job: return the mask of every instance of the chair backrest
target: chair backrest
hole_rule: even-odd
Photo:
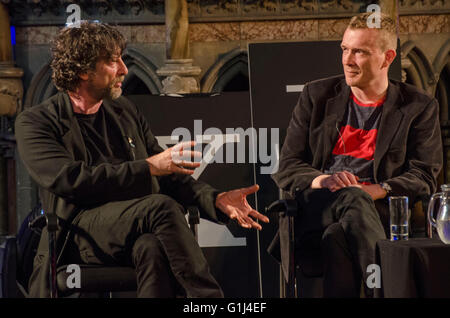
[[[17,251],[16,238],[12,236],[13,237],[7,237],[0,247],[0,298],[14,298],[18,296],[18,291],[16,283]]]
[[[41,231],[45,224],[45,219],[39,203],[27,216],[23,222],[16,236],[7,237],[0,249],[0,298],[22,297],[26,297],[28,292],[28,283],[33,267],[33,261],[36,254],[41,235]],[[35,224],[34,228],[30,227],[30,224]]]
[[[28,282],[33,269],[33,261],[36,254],[40,239],[42,229],[45,225],[45,218],[40,203],[32,209],[23,222],[16,237],[17,245],[17,281],[27,292],[28,288]]]

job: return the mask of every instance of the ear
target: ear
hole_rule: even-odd
[[[88,73],[83,73],[79,75],[80,79],[84,81],[87,81],[89,77]]]
[[[395,58],[396,56],[396,51],[391,49],[389,50],[388,50],[384,53],[385,55],[385,61],[383,63],[382,67],[389,67]]]

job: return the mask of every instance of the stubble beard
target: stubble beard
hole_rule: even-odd
[[[101,95],[101,99],[114,99],[112,100],[119,98],[122,94],[122,88],[120,87],[113,87],[119,82],[123,82],[123,78],[117,78],[117,79],[113,81],[110,85],[102,90],[100,94]]]
[[[120,88],[110,87],[107,92],[107,96],[105,97],[108,97],[113,100],[118,98],[120,97],[122,93],[122,89],[119,87]]]

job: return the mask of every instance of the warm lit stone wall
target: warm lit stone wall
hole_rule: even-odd
[[[195,64],[201,67],[202,71],[201,77],[221,55],[226,53],[235,48],[246,48],[249,42],[272,41],[307,41],[340,40],[350,18],[342,18],[340,19],[312,19],[227,22],[191,23],[189,33],[190,37],[191,55]],[[399,31],[401,42],[412,40],[418,44],[428,59],[432,61],[439,50],[450,37],[450,27],[449,14],[441,15],[400,16],[400,26]],[[159,67],[164,63],[165,38],[165,25],[131,25],[118,27],[126,37],[130,45],[134,47],[153,47],[154,54],[151,58]],[[29,27],[17,27],[17,45],[24,46],[48,45],[50,41],[61,27],[53,26]]]

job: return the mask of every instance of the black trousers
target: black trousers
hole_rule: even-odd
[[[378,210],[370,196],[360,189],[353,187],[347,187],[332,193],[327,189],[308,189],[300,193],[295,197],[299,205],[300,214],[295,221],[296,250],[320,247],[323,261],[324,297],[360,297],[361,282],[364,284],[366,296],[371,297],[374,291],[369,289],[365,283],[368,275],[367,266],[375,263],[375,246],[377,241],[386,238],[387,220],[386,210],[377,201]]]
[[[158,194],[154,194],[140,198],[124,201],[111,202],[92,209],[82,211],[74,226],[73,235],[65,259],[69,262],[81,261],[88,264],[101,264],[130,265],[135,267],[137,275],[137,297],[176,297],[177,285],[182,287],[187,297],[223,297],[222,290],[210,272],[208,264],[186,221],[184,208],[169,196]]]

